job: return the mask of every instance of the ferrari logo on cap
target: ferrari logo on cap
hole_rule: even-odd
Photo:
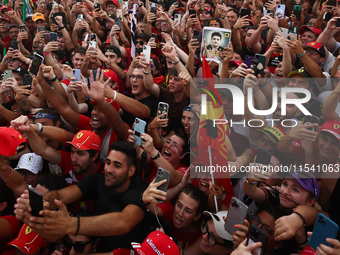
[[[109,69],[105,69],[104,72],[104,73],[109,72]]]
[[[22,139],[22,135],[18,135],[19,139]]]
[[[315,44],[315,42],[312,42],[311,45],[314,46]]]
[[[334,124],[333,127],[335,129],[339,129],[340,127],[340,125],[338,124]]]
[[[77,139],[80,139],[83,135],[83,133],[79,133],[77,136]]]
[[[25,231],[25,234],[28,235],[32,230],[28,225]]]
[[[298,72],[302,73],[304,70],[305,69],[299,69]]]

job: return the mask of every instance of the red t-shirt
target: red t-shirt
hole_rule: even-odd
[[[188,245],[190,245],[196,241],[196,240],[202,236],[202,231],[201,233],[200,229],[196,232],[184,232],[174,226],[173,221],[173,207],[169,202],[165,201],[157,206],[162,210],[163,216],[168,222],[171,228],[174,239],[175,237],[178,241],[182,241],[184,247],[188,242]]]
[[[9,239],[0,239],[0,254],[4,254],[6,251],[6,254],[10,255],[11,254],[15,254],[16,249],[12,250],[11,251],[12,246],[7,246],[7,244],[16,238],[21,226],[21,222],[14,217],[16,216],[8,215],[6,216],[4,216],[0,217],[0,218],[5,220],[9,222],[11,226],[11,230],[10,237]]]
[[[74,173],[73,172],[73,167],[71,157],[71,153],[69,152],[64,151],[60,150],[61,158],[61,162],[59,166],[62,167],[65,177],[66,182],[70,185],[76,184],[77,182],[83,178],[83,175],[78,175]],[[101,165],[99,161],[96,169],[95,172],[96,173],[97,173]]]
[[[88,117],[83,115],[79,114],[79,120],[77,128],[77,130],[93,130],[90,123],[91,119],[91,118]],[[114,142],[118,141],[118,139],[115,133],[112,130],[109,143],[108,153],[110,150],[110,145]],[[108,130],[102,138],[101,136],[101,141],[102,143],[106,135],[109,130]],[[97,132],[95,131],[94,131],[95,133]]]

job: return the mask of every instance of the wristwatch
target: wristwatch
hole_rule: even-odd
[[[35,124],[39,126],[38,127],[37,134],[40,134],[43,130],[43,125],[41,123],[37,123]]]

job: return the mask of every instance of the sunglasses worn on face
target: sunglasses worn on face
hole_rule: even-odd
[[[313,55],[315,55],[319,53],[318,51],[314,50],[307,49],[305,50],[307,54],[308,52],[312,54]]]
[[[82,241],[76,241],[74,244],[72,241],[69,237],[70,236],[65,236],[63,239],[63,243],[66,249],[69,251],[73,248],[72,247],[74,248],[75,252],[80,254],[84,253],[85,247],[85,246],[91,242],[91,241],[86,242]]]
[[[137,40],[136,43],[136,45],[139,44],[142,46],[144,45],[144,41]]]

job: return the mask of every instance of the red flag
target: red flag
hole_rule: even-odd
[[[209,65],[204,56],[202,61],[204,83],[201,87],[202,95],[207,94],[206,113],[204,116],[201,111],[198,135],[198,152],[197,157],[192,164],[199,163],[205,166],[215,167],[215,171],[213,174],[218,182],[222,185],[226,192],[227,196],[223,203],[229,206],[231,199],[234,195],[229,173],[228,171],[220,172],[216,172],[219,165],[221,170],[224,166],[224,170],[228,169],[228,160],[227,153],[226,136],[228,131],[228,127],[226,124],[214,125],[214,120],[219,119],[224,119],[224,117],[221,100],[218,93],[217,89],[214,88],[215,82]]]

